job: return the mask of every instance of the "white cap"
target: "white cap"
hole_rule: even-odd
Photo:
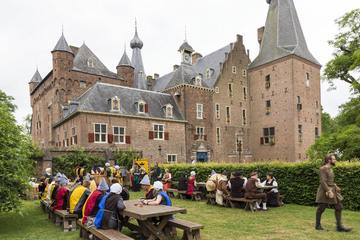
[[[190,176],[195,176],[196,174],[196,172],[195,171],[191,171],[190,174]]]
[[[46,168],[45,172],[46,170],[46,172],[51,171],[51,168]]]
[[[122,191],[122,186],[118,183],[114,183],[116,184],[111,185],[110,190],[111,193],[120,194]]]
[[[119,169],[121,168],[117,165],[116,164],[115,169]]]
[[[155,190],[159,190],[163,189],[163,184],[159,181],[155,181],[153,185]]]
[[[150,183],[149,176],[147,175],[145,175],[141,181],[140,184],[143,185],[152,185]]]
[[[110,166],[110,163],[105,163],[105,166],[108,167]]]

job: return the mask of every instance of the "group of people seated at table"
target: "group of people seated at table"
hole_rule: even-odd
[[[197,187],[196,178],[196,173],[195,171],[191,171],[190,173],[190,177],[185,173],[182,174],[178,181],[178,188],[176,188],[180,191],[187,191],[188,196],[189,195],[193,194],[193,192],[197,190],[196,187]]]
[[[249,179],[243,176],[242,172],[238,171],[231,173],[230,179],[227,181],[227,172],[225,171],[221,174],[216,174],[214,171],[209,178],[206,184],[207,190],[211,192],[215,190],[216,197],[216,201],[219,205],[223,205],[223,197],[239,198],[256,199],[261,199],[263,207],[262,210],[266,211],[268,210],[267,205],[275,207],[283,205],[280,199],[280,194],[277,188],[278,185],[272,173],[268,173],[266,176],[267,179],[261,183],[257,172],[252,172]],[[261,209],[257,201],[256,206],[259,211]],[[269,187],[269,186],[273,186],[274,188]],[[268,187],[264,190],[264,187]]]

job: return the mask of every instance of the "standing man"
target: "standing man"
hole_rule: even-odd
[[[162,172],[161,174],[161,169],[158,165],[158,162],[156,162],[153,169],[152,169],[150,173],[151,173],[151,180],[153,184],[156,180],[157,181],[161,180]]]
[[[193,166],[194,165],[196,164],[196,160],[195,160],[194,156],[191,156],[190,162]]]
[[[332,166],[335,166],[336,160],[335,156],[332,154],[327,154],[324,161],[321,165],[319,171],[319,175],[320,185],[318,189],[316,199],[316,203],[318,203],[318,207],[316,213],[316,223],[315,230],[328,231],[327,229],[322,228],[321,223],[321,215],[325,210],[328,203],[334,206],[335,212],[335,216],[337,223],[337,231],[344,232],[349,232],[353,228],[346,228],[342,226],[341,219],[341,215],[343,207],[341,202],[343,198],[339,192],[341,190],[334,182],[334,174]]]

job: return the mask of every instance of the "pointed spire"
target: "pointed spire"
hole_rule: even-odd
[[[137,29],[137,22],[135,18],[135,35],[133,39],[132,39],[130,43],[130,47],[133,49],[136,48],[140,48],[140,50],[143,46],[143,43],[138,36]]]
[[[294,0],[267,0],[269,7],[264,33],[261,42],[260,52],[256,59],[250,64],[249,68],[251,69],[273,61],[290,55],[295,55],[318,65],[320,64],[312,55],[308,49],[297,14],[293,1]]]
[[[73,54],[73,53],[70,48],[65,38],[63,32],[59,40],[54,48],[52,52],[57,51],[63,51],[68,52]]]
[[[31,80],[30,83],[32,82],[36,82],[37,83],[42,81],[43,80],[37,68],[36,71]]]
[[[130,66],[132,67],[131,61],[130,60],[127,54],[126,55],[126,51],[125,49],[122,57],[117,66],[117,67],[122,66]]]

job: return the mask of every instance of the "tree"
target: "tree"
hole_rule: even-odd
[[[33,173],[34,163],[30,158],[36,151],[36,150],[29,137],[23,134],[23,128],[16,124],[14,113],[16,106],[13,102],[14,98],[6,95],[3,91],[0,90],[0,184],[0,212],[7,212],[13,210],[17,210],[21,204],[21,200],[20,196],[25,193],[26,189],[29,189],[29,180]]]
[[[334,80],[339,79],[348,83],[351,84],[351,87],[354,93],[360,93],[360,78],[356,78],[358,72],[360,68],[360,9],[356,9],[335,20],[336,25],[337,24],[340,31],[335,37],[335,39],[327,42],[335,48],[333,55],[333,59],[329,61],[326,65],[322,79],[328,81],[333,89],[336,89],[334,82]]]
[[[32,116],[31,114],[27,114],[23,121],[24,131],[25,134],[29,136],[31,136],[31,128]]]

